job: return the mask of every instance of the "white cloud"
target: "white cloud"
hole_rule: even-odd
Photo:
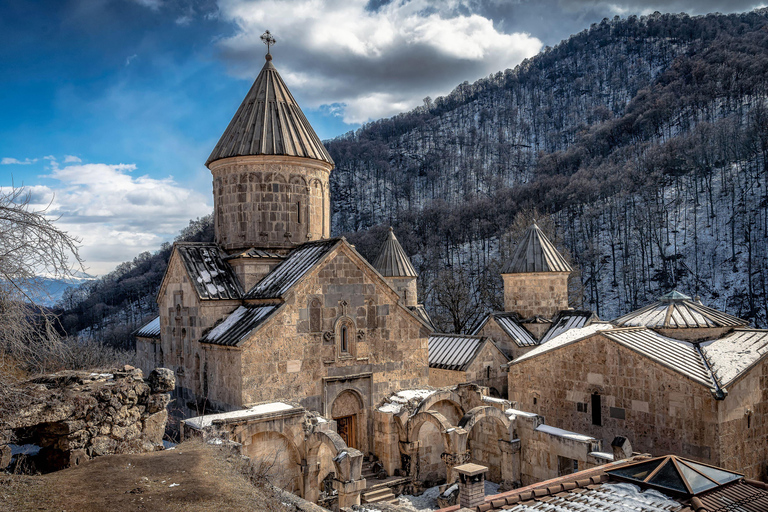
[[[65,155],[64,159],[64,163],[81,163],[82,161],[79,157],[71,155]]]
[[[21,161],[15,158],[5,157],[0,160],[0,165],[29,165],[37,161],[37,159],[32,159],[26,158],[25,160]]]
[[[275,64],[294,93],[299,93],[306,107],[317,108],[323,105],[336,104],[343,106],[343,120],[355,123],[393,114],[421,104],[422,97],[446,94],[458,84],[466,80],[472,81],[515,65],[538,52],[543,44],[538,39],[522,32],[506,33],[494,25],[493,20],[471,11],[471,7],[458,0],[437,3],[424,0],[404,0],[388,2],[377,9],[369,9],[369,0],[299,0],[292,2],[269,0],[219,0],[220,17],[237,25],[236,34],[220,42],[223,54],[233,65],[233,72],[241,77],[255,78],[254,57],[265,52],[259,37],[267,28],[277,37],[277,47],[272,51]],[[264,63],[257,58],[256,67]]]
[[[91,274],[103,274],[113,269],[117,264],[131,259],[141,252],[157,250],[163,242],[173,239],[189,220],[210,213],[209,198],[197,192],[178,185],[172,177],[161,179],[132,175],[137,166],[130,164],[77,164],[62,166],[53,161],[50,174],[44,177],[55,181],[52,185],[30,187],[34,204],[40,209],[49,205],[48,214],[57,219],[56,226],[83,240],[81,253]]]
[[[133,60],[137,58],[139,56],[136,54],[132,54],[126,58],[125,65],[125,67],[129,66]]]

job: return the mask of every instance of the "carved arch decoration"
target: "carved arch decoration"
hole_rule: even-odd
[[[336,320],[334,328],[337,356],[341,358],[354,357],[356,353],[356,325],[353,319],[345,315],[340,317]]]

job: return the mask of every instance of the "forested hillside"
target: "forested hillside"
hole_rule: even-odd
[[[602,318],[612,319],[674,288],[764,327],[768,324],[768,175],[768,8],[739,15],[667,15],[606,19],[516,67],[471,84],[464,82],[445,98],[425,98],[423,107],[369,124],[359,130],[325,143],[338,166],[332,174],[333,233],[346,235],[371,261],[390,223],[420,274],[421,295],[442,330],[466,330],[483,311],[501,307],[500,263],[512,250],[511,244],[535,216],[579,270],[572,280],[572,304],[597,311]],[[155,255],[143,254],[105,277],[65,296],[65,323],[73,330],[87,329],[121,339],[146,315],[154,312],[154,297],[170,249],[168,245]],[[212,240],[210,220],[192,225],[181,238]]]
[[[765,164],[768,153],[768,9],[727,16],[654,15],[638,18],[606,20],[516,67],[471,84],[461,84],[449,96],[426,102],[414,111],[376,122],[326,145],[337,163],[334,180],[334,229],[351,233],[374,225],[391,223],[422,274],[427,302],[436,307],[440,267],[463,268],[464,277],[483,278],[509,252],[505,236],[518,215],[537,209],[541,215],[551,215],[563,244],[581,270],[584,305],[609,319],[648,302],[672,288],[703,297],[702,301],[765,326],[768,311],[767,274],[768,201]],[[349,235],[368,251],[365,234]],[[448,311],[432,308],[443,324]],[[469,294],[479,298],[481,289]]]

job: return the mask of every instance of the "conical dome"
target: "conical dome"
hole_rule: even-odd
[[[545,272],[572,272],[572,268],[547,238],[535,222],[526,232],[512,258],[504,267],[501,272],[503,274]]]
[[[267,54],[267,60],[260,73],[206,162],[206,166],[214,161],[230,157],[261,155],[278,155],[309,158],[335,164],[301,110],[271,61],[271,55]]]
[[[392,226],[390,227],[388,236],[381,248],[380,252],[373,265],[380,274],[385,277],[417,277],[417,274],[409,259],[394,234]]]

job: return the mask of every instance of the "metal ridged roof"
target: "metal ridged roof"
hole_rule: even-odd
[[[221,300],[226,299],[239,299],[243,293],[241,286],[230,266],[223,261],[221,252],[215,244],[185,243],[174,244],[179,253],[190,278],[194,285],[199,297],[203,299]]]
[[[737,329],[724,337],[717,340],[701,343],[701,349],[709,362],[715,375],[722,386],[727,387],[737,378],[768,354],[768,331],[752,329]]]
[[[573,328],[580,328],[588,325],[593,318],[596,318],[593,312],[587,311],[560,311],[553,321],[551,326],[544,335],[539,342],[541,344],[545,343],[551,339]]]
[[[627,327],[636,326],[642,326],[652,328],[663,328],[667,329],[684,328],[740,327],[748,325],[747,321],[706,306],[683,295],[675,292],[663,296],[659,301],[629,313],[613,321],[614,325]]]
[[[519,243],[513,256],[502,269],[501,274],[541,272],[572,272],[572,268],[547,238],[535,222],[526,232],[523,238]]]
[[[666,337],[659,334],[649,329],[641,328],[634,329],[619,329],[602,331],[603,335],[660,363],[687,376],[696,381],[714,390],[719,389],[700,352],[694,344]]]
[[[229,255],[224,258],[226,260],[238,258],[266,259],[281,259],[285,256],[280,255],[276,253],[263,250],[255,248],[251,248],[245,251]]]
[[[338,244],[342,242],[340,238],[307,242],[294,249],[278,266],[258,283],[245,295],[245,299],[257,299],[280,298]]]
[[[160,317],[158,316],[145,324],[136,331],[135,331],[134,335],[138,337],[153,338],[160,338]]]
[[[228,157],[262,155],[280,155],[309,158],[326,162],[333,165],[333,160],[321,142],[272,63],[271,56],[267,54],[267,61],[226,129],[205,164]]]
[[[278,309],[279,305],[264,305],[252,306],[248,305],[239,307],[222,321],[207,332],[200,340],[201,343],[205,343],[228,346],[237,346],[242,341],[255,329],[270,317],[271,314]]]
[[[432,334],[429,338],[428,342],[429,354],[429,367],[438,369],[442,369],[458,371],[465,371],[486,342],[486,337],[449,334]]]
[[[518,314],[511,312],[495,312],[490,314],[471,332],[476,335],[485,326],[489,319],[493,318],[504,332],[520,347],[534,346],[538,344],[529,331],[522,326],[518,320]]]
[[[408,257],[395,236],[391,226],[387,238],[381,247],[380,251],[373,265],[380,274],[385,277],[417,277],[417,274]]]

